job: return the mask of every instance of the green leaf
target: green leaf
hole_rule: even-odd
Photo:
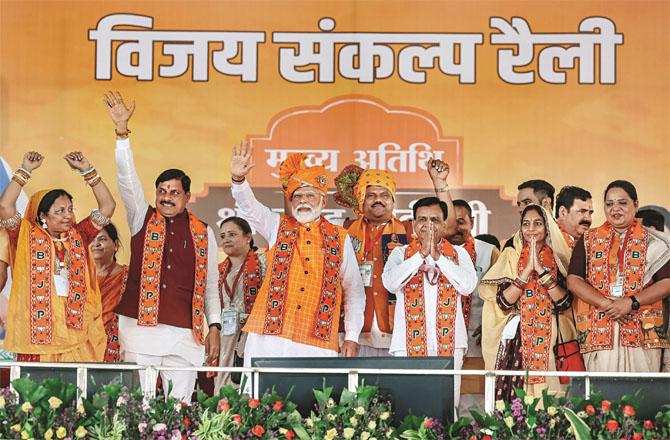
[[[349,405],[356,397],[357,393],[344,388],[341,395],[339,404],[343,406]]]
[[[590,429],[583,420],[574,413],[574,411],[569,408],[563,408],[565,415],[571,426],[575,435],[575,440],[592,440]]]
[[[307,432],[302,425],[298,424],[292,426],[292,429],[296,434],[299,440],[312,440],[312,438]]]

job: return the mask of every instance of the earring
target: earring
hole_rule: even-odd
[[[41,219],[43,229],[47,230],[48,228],[47,224],[45,219]]]

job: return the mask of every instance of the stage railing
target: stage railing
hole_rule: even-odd
[[[88,370],[106,370],[135,371],[144,375],[145,387],[144,392],[145,398],[156,397],[156,382],[160,371],[230,372],[245,373],[252,376],[252,396],[258,398],[260,394],[259,385],[259,375],[263,373],[318,374],[347,374],[348,389],[354,392],[359,383],[359,375],[411,375],[418,376],[427,375],[434,376],[439,375],[484,376],[485,381],[484,398],[484,408],[487,413],[493,413],[495,406],[495,384],[497,376],[533,376],[554,377],[565,376],[585,379],[585,399],[590,397],[592,378],[645,378],[649,379],[658,378],[670,379],[670,373],[590,372],[524,371],[492,370],[443,370],[419,369],[415,370],[399,369],[359,368],[268,368],[220,367],[161,367],[126,364],[103,364],[8,362],[1,362],[0,368],[10,368],[10,381],[20,378],[22,367],[31,368],[44,368],[75,369],[77,378],[78,398],[86,395],[88,387]]]

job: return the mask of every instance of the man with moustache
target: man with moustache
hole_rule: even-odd
[[[394,248],[408,244],[412,234],[412,221],[403,222],[393,215],[396,195],[396,184],[392,174],[386,170],[363,169],[355,165],[348,165],[335,180],[338,191],[334,195],[336,203],[352,209],[358,218],[351,222],[347,220],[344,225],[352,241],[365,291],[366,299],[363,328],[359,340],[359,356],[364,357],[388,356],[391,339],[396,300],[396,296],[385,289],[382,282],[382,275],[386,261]],[[446,202],[451,203],[446,180],[449,169],[447,164],[438,160],[432,160],[428,169],[436,193],[446,198]]]
[[[471,232],[474,225],[471,206],[464,199],[456,199],[453,203],[456,225],[456,229],[447,236],[448,241],[454,246],[463,248],[468,254],[474,265],[477,276],[477,286],[488,269],[497,261],[500,251],[496,246],[473,237]],[[484,369],[484,363],[481,350],[481,332],[483,300],[476,294],[476,290],[470,295],[461,297],[465,326],[467,330],[468,348],[463,366],[464,369]],[[468,394],[472,393],[483,394],[483,378],[471,377],[466,377],[466,381],[463,385],[463,393]]]
[[[291,154],[280,164],[279,173],[285,197],[290,201],[292,216],[275,213],[256,199],[246,177],[253,166],[251,145],[246,142],[234,148],[230,167],[232,178],[232,195],[239,208],[240,215],[268,242],[270,248],[267,254],[267,275],[257,295],[254,307],[243,330],[248,333],[243,364],[250,367],[252,358],[265,357],[337,357],[340,350],[344,357],[356,357],[358,340],[364,319],[365,295],[351,241],[344,229],[329,222],[320,215],[326,204],[328,186],[325,167],[320,166],[308,167],[304,162],[306,155],[302,153]],[[345,338],[340,348],[338,334],[338,321],[342,307],[344,311]]]
[[[124,350],[122,360],[143,365],[183,367],[188,366],[202,366],[206,354],[208,364],[216,364],[220,350],[220,323],[221,307],[218,291],[217,243],[212,229],[185,208],[190,196],[190,178],[180,169],[167,169],[156,178],[155,208],[147,203],[135,168],[133,154],[130,148],[128,122],[134,111],[135,105],[126,106],[120,93],[110,93],[103,98],[115,126],[117,173],[119,192],[124,205],[131,234],[131,257],[126,288],[121,300],[115,311],[119,314],[119,341]],[[189,402],[194,389],[197,373],[189,371],[161,371],[166,396],[171,385],[170,396]],[[140,374],[141,387],[145,389],[144,375]],[[205,337],[205,317],[210,327]]]
[[[550,212],[552,212],[553,208],[555,189],[551,184],[544,180],[538,179],[534,179],[523,182],[518,187],[517,202],[517,208],[519,215],[522,213],[526,206],[532,204],[539,205],[545,208]],[[505,242],[503,249],[513,246],[513,236]]]
[[[448,211],[447,204],[435,197],[419,199],[413,206],[413,227],[417,238],[408,245],[396,247],[392,252],[383,272],[383,282],[388,291],[398,295],[400,306],[395,309],[395,323],[389,352],[394,356],[453,356],[455,370],[461,369],[464,355],[468,347],[462,304],[463,297],[470,295],[478,282],[471,258],[462,247],[452,245],[444,238],[447,232],[446,222]],[[454,407],[458,407],[460,396],[460,376],[454,376]]]
[[[574,186],[565,186],[560,190],[556,200],[556,216],[557,222],[570,248],[574,248],[575,244],[590,227],[592,223],[593,207],[591,194],[587,191],[581,188]]]

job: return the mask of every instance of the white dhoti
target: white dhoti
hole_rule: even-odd
[[[619,324],[614,322],[613,348],[610,350],[599,350],[583,354],[585,365],[587,371],[606,372],[660,372],[661,364],[662,349],[646,349],[639,347],[625,347],[620,345],[619,340]]]

